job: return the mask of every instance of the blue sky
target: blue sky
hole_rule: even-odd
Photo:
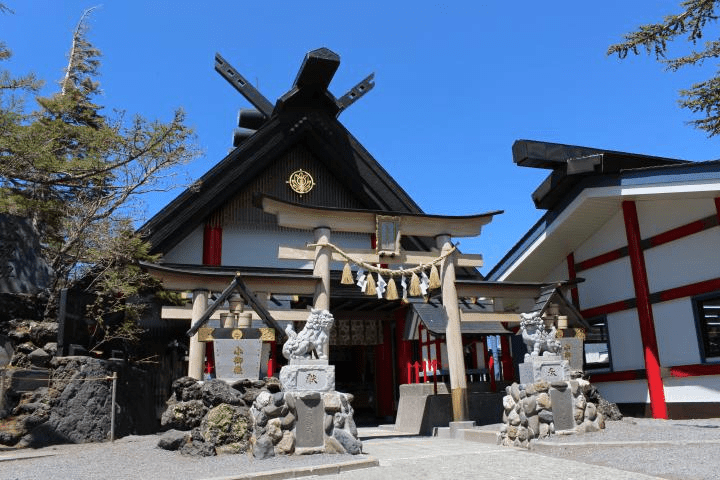
[[[213,70],[214,54],[219,52],[273,102],[290,88],[305,52],[324,46],[341,55],[341,65],[329,89],[338,97],[371,72],[376,72],[376,88],[340,115],[340,120],[428,214],[463,215],[503,209],[478,239],[460,239],[463,252],[485,254],[486,273],[544,212],[535,209],[529,196],[548,171],[517,167],[512,163],[511,146],[516,139],[531,139],[693,160],[718,159],[718,141],[685,124],[694,117],[677,106],[677,91],[714,73],[714,64],[670,74],[647,55],[620,60],[605,55],[608,46],[639,25],[678,11],[679,0],[512,2],[274,2],[151,0],[108,0],[91,15],[89,39],[103,52],[100,105],[167,121],[176,107],[184,107],[205,154],[179,172],[192,181],[228,154],[238,109],[250,105]],[[83,10],[97,3],[73,0],[3,0],[16,14],[0,16],[0,38],[14,51],[14,58],[2,66],[17,74],[32,71],[46,81],[45,94],[54,91],[63,72],[72,32]],[[145,221],[180,192],[149,196]]]

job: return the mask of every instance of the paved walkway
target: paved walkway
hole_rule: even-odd
[[[364,451],[379,460],[379,466],[321,477],[325,479],[408,479],[469,478],[555,480],[599,480],[652,479],[659,478],[642,474],[541,455],[524,450],[468,441],[430,437],[402,436],[386,436],[389,432],[378,429],[360,429],[360,435],[363,439]]]
[[[41,480],[110,478],[114,479],[149,478],[166,480],[231,479],[277,480],[287,478],[358,479],[406,479],[467,478],[555,480],[579,479],[716,479],[720,470],[720,419],[699,421],[651,421],[613,422],[606,431],[580,436],[558,437],[538,445],[537,452],[487,444],[488,436],[475,436],[476,441],[407,435],[380,428],[359,428],[365,454],[355,456],[345,455],[293,456],[254,461],[245,455],[225,455],[204,458],[188,457],[156,448],[157,436],[127,437],[114,443],[54,446],[36,450],[10,450],[0,452],[0,479],[36,479]],[[628,470],[656,473],[660,478]]]

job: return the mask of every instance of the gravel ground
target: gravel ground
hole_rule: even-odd
[[[532,451],[540,454],[564,458],[672,479],[720,479],[720,419],[684,420],[662,420],[626,418],[622,421],[606,422],[606,430],[580,435],[552,436],[539,443]]]
[[[205,479],[244,473],[326,464],[366,458],[362,455],[324,455],[286,456],[257,460],[248,455],[223,455],[211,457],[188,457],[172,451],[167,451],[156,447],[159,435],[125,437],[113,443],[66,445],[10,452],[0,450],[0,459],[7,454],[58,454],[45,457],[5,461],[0,461],[0,480],[37,480],[130,479],[161,480]]]

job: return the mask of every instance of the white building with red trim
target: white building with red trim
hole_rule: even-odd
[[[488,281],[545,281],[584,278],[572,292],[573,301],[591,325],[586,344],[586,366],[593,382],[607,399],[617,403],[626,415],[680,418],[720,416],[720,182],[720,161],[692,162],[581,147],[521,140],[513,144],[513,159],[519,166],[551,169],[550,175],[532,194],[536,207],[548,211],[488,274]]]

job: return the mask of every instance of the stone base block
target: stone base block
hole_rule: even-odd
[[[280,375],[280,381],[285,391],[311,391],[322,392],[333,391],[335,388],[335,366],[323,364],[301,364],[297,365],[288,365],[281,368]]]
[[[519,365],[520,381],[521,384],[529,384],[538,382],[543,380],[549,383],[557,381],[564,381],[570,379],[569,364],[558,355],[544,355],[546,356],[531,357]]]

